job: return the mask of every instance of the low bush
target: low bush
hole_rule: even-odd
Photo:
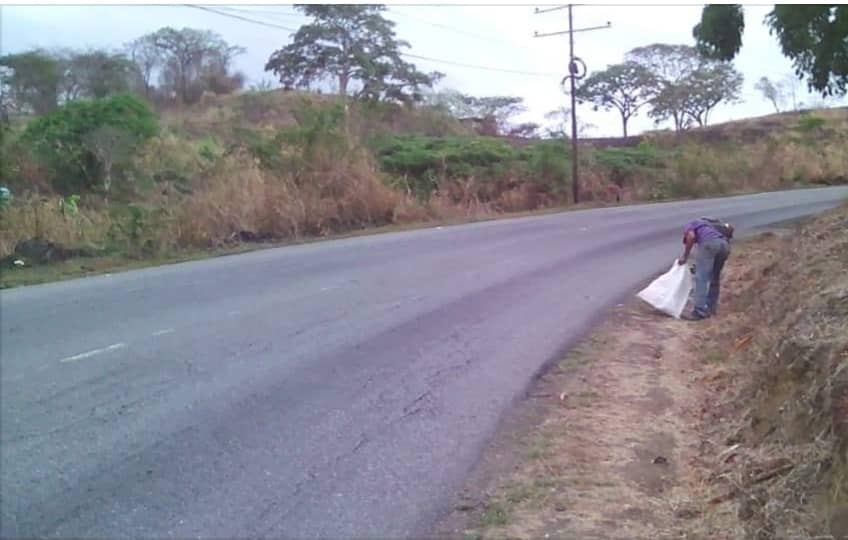
[[[138,145],[158,132],[157,118],[145,103],[132,95],[119,95],[111,97],[93,100],[71,102],[29,123],[20,138],[20,142],[32,151],[49,169],[51,183],[56,190],[65,194],[95,189],[110,190],[114,167],[119,172],[129,161]]]

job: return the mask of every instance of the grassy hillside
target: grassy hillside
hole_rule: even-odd
[[[192,250],[230,247],[244,242],[298,240],[388,225],[470,219],[570,205],[570,154],[566,141],[515,141],[504,138],[476,136],[461,123],[434,109],[351,103],[348,115],[333,96],[274,91],[215,97],[190,107],[158,111],[159,133],[134,150],[118,170],[110,192],[67,187],[66,172],[45,161],[21,136],[28,122],[21,121],[3,136],[0,184],[10,188],[14,198],[1,209],[0,257],[22,259],[28,266],[41,260],[96,255],[123,258],[162,258]],[[752,119],[684,133],[653,132],[633,140],[635,147],[606,147],[602,140],[583,145],[580,155],[582,200],[608,203],[690,197],[845,182],[848,171],[848,109],[835,109]],[[54,243],[52,254],[37,256],[20,249],[24,241]]]

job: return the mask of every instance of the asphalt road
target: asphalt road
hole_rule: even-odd
[[[734,220],[740,235],[762,225],[828,209],[848,196],[848,188],[833,188],[689,202],[601,209],[325,242],[0,292],[0,533],[4,537],[198,537],[397,538],[423,535],[442,513],[495,430],[501,414],[520,398],[535,373],[577,338],[607,308],[656,271],[665,269],[679,252],[682,223],[707,213]]]

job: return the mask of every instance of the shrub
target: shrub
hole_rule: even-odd
[[[381,141],[377,153],[382,169],[395,177],[395,181],[421,197],[428,197],[441,181],[472,177],[487,182],[503,175],[506,170],[518,163],[519,151],[500,139],[484,137],[451,137],[439,138],[420,136],[388,137]]]
[[[543,141],[532,146],[525,152],[532,181],[549,186],[556,192],[563,192],[571,182],[571,156],[560,141]]]
[[[71,102],[50,113],[31,122],[21,136],[21,142],[49,167],[54,188],[63,193],[79,192],[88,189],[101,188],[105,191],[109,191],[112,167],[123,168],[139,144],[157,133],[158,129],[156,117],[145,103],[130,95],[119,95],[108,98]]]

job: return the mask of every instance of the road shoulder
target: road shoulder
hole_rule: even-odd
[[[832,283],[840,260],[848,260],[848,213],[844,208],[810,224],[762,235],[736,245],[724,279],[722,314],[714,319],[698,324],[664,318],[636,299],[614,309],[605,322],[535,383],[526,398],[506,419],[452,509],[435,530],[440,537],[600,539],[729,538],[789,538],[784,534],[848,534],[848,527],[839,521],[848,516],[845,462],[837,454],[848,440],[838,421],[840,409],[848,406],[848,370],[838,366],[848,363],[848,344],[840,333],[848,322],[848,309],[831,313],[824,342],[821,373],[798,376],[798,367],[771,359],[770,351],[786,349],[803,337],[794,336],[791,310],[821,318],[821,307],[839,303],[839,283],[818,294],[822,284],[806,279],[819,274]],[[783,414],[790,408],[813,410],[809,430],[797,429],[792,437],[783,433]],[[775,296],[786,279],[796,284],[791,294],[796,306]],[[796,378],[772,377],[775,372],[794,372]],[[808,264],[792,259],[802,252]]]

